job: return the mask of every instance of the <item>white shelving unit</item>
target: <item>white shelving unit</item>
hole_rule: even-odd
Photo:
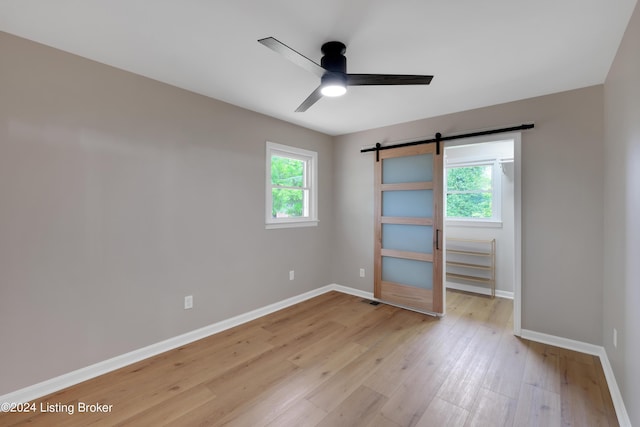
[[[495,275],[495,266],[496,240],[481,240],[454,238],[447,238],[446,241],[446,279],[453,281],[466,281],[478,283],[490,286],[492,299],[495,297],[495,288],[496,284]]]

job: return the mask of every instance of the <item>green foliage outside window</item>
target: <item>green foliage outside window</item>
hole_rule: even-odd
[[[488,165],[483,166],[455,167],[447,169],[447,201],[446,216],[452,218],[492,218],[492,166]]]
[[[272,204],[272,217],[299,217],[303,216],[304,210],[304,199],[305,191],[304,172],[305,162],[301,160],[286,157],[272,156],[271,161]]]

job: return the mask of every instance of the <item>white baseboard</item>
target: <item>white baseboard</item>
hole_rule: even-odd
[[[605,376],[620,426],[623,427],[631,427],[631,422],[628,414],[619,388],[611,365],[604,347],[602,347],[602,354],[599,355]]]
[[[542,333],[525,329],[522,329],[520,337],[533,341],[579,352],[600,356],[603,347],[583,342],[555,336]]]
[[[611,396],[619,423],[621,427],[631,427],[631,423],[619,388],[609,360],[606,351],[604,347],[560,337],[523,329],[520,337],[533,341],[597,356],[599,356]]]
[[[360,297],[367,299],[374,299],[373,292],[364,291],[353,288],[340,285],[336,284],[332,284],[327,286],[332,290],[333,290],[352,295]]]
[[[491,295],[491,289],[485,287],[465,284],[452,282],[446,282],[445,285],[446,288],[469,292],[485,295]],[[495,293],[497,297],[509,299],[514,299],[514,294],[513,292],[496,289]]]
[[[179,347],[250,321],[282,309],[333,290],[366,298],[372,298],[372,294],[367,292],[335,284],[331,284],[266,306],[186,333],[115,357],[24,388],[4,395],[0,396],[0,403],[4,402],[25,403],[44,396],[126,366]]]

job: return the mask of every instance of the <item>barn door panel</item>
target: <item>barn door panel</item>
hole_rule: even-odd
[[[381,150],[375,168],[375,253],[374,296],[383,301],[424,312],[441,313],[443,309],[441,232],[442,228],[442,155],[436,153],[436,146],[432,144]]]

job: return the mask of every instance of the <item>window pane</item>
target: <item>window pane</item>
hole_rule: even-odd
[[[447,168],[447,191],[491,191],[492,179],[492,165],[485,165],[481,166],[459,167]]]
[[[275,218],[302,217],[308,216],[308,190],[283,189],[279,188],[274,188],[272,191],[272,217]]]
[[[277,185],[293,187],[304,187],[304,172],[305,162],[301,160],[286,157],[276,156],[275,155],[271,157],[271,181],[273,185]]]
[[[421,288],[429,290],[433,288],[433,264],[429,262],[406,259],[387,257],[382,257],[382,280]]]
[[[491,193],[464,193],[462,194],[447,194],[446,217],[461,218],[492,218],[492,200]]]
[[[382,216],[405,217],[424,217],[431,218],[433,215],[433,190],[402,190],[400,191],[384,191],[382,194]]]
[[[383,159],[382,168],[382,184],[397,183],[420,182],[428,182],[432,181],[433,158],[432,154],[424,154],[420,155]]]
[[[382,224],[382,248],[423,253],[432,253],[433,249],[433,226],[394,224]]]

